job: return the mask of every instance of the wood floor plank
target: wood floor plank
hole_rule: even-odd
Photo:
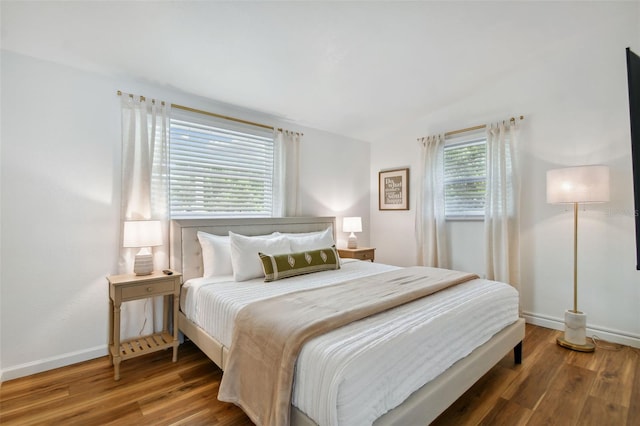
[[[168,388],[161,393],[157,393],[141,399],[138,402],[143,415],[148,416],[156,412],[162,411],[175,405],[177,408],[188,405],[193,399],[203,395],[207,398],[216,398],[218,389],[218,385],[203,377],[201,380],[193,381]]]
[[[506,400],[502,398],[498,398],[493,408],[482,420],[479,424],[489,426],[525,426],[530,418],[533,411],[513,402]]]
[[[579,424],[577,421],[588,397],[589,391],[595,379],[596,373],[590,370],[572,365],[566,363],[550,381],[543,397],[535,408],[530,420],[528,424],[535,425],[570,425]],[[515,398],[516,401],[520,398]]]
[[[151,425],[200,425],[251,426],[251,422],[237,406],[218,401],[216,397],[222,373],[197,347],[188,342],[180,346],[177,363],[171,362],[171,351],[160,351],[121,363],[121,381],[113,381],[113,367],[106,357],[3,383],[0,387],[0,424],[5,425]],[[593,354],[578,353],[556,346],[555,339],[561,332],[527,324],[522,365],[514,365],[512,354],[507,355],[435,421],[433,425],[525,425],[536,426],[540,424],[630,426],[640,425],[640,350],[626,347],[620,350],[597,349]]]
[[[598,371],[597,377],[593,387],[591,390],[590,395],[612,403],[618,405],[629,407],[630,403],[635,370],[634,367],[635,354],[628,348],[623,347],[619,350],[613,351],[597,351],[604,354],[602,367]]]
[[[557,374],[566,359],[566,350],[554,344],[548,344],[534,348],[533,355],[527,360],[522,372],[517,379],[512,382],[503,395],[504,398],[513,402],[525,408],[534,409],[546,392],[549,384]]]
[[[487,413],[491,411],[495,403],[499,398],[504,389],[517,373],[507,368],[500,366],[496,366],[486,374],[465,393],[464,397],[459,399],[455,402],[440,416],[432,423],[433,426],[456,425],[473,425],[478,424]],[[504,360],[513,366],[513,357],[509,354]]]
[[[0,404],[0,413],[3,413],[7,417],[13,413],[27,409],[32,410],[39,410],[44,404],[62,400],[69,396],[68,386],[64,385],[50,386],[46,389],[39,389],[25,394],[21,394],[10,399],[1,401]]]
[[[194,412],[194,413],[176,421],[176,422],[170,424],[170,426],[206,426],[211,424],[210,415],[210,409],[204,409]]]
[[[577,424],[581,426],[614,426],[625,425],[627,421],[627,416],[628,412],[627,408],[621,405],[613,403],[607,400],[592,396],[589,396],[586,401],[582,410],[577,420]]]
[[[632,358],[634,363],[634,370],[629,408],[627,418],[627,426],[634,426],[640,423],[640,349],[634,348],[628,348],[632,354]]]
[[[122,407],[128,410],[140,410],[137,400],[142,394],[147,395],[155,393],[163,393],[165,389],[178,381],[177,375],[171,373],[157,376],[147,382],[142,382],[116,388],[104,393],[87,396],[79,394],[68,397],[64,402],[56,401],[44,404],[37,410],[31,410],[23,416],[25,421],[37,423],[46,421],[58,424],[80,424],[94,418],[99,418],[103,416],[110,418],[115,407]]]

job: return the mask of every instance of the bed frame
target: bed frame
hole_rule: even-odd
[[[522,342],[525,331],[525,321],[521,318],[514,323],[493,336],[490,340],[456,363],[442,374],[416,391],[400,405],[375,421],[374,425],[428,424],[444,411],[509,352],[513,349],[515,363],[520,365],[522,357]],[[172,268],[182,272],[184,280],[202,276],[202,259],[200,246],[197,236],[197,230],[219,235],[228,235],[228,230],[245,235],[256,235],[267,234],[275,231],[286,232],[304,232],[321,231],[331,226],[335,233],[335,217],[293,217],[291,218],[260,218],[171,220],[171,242],[170,263]],[[180,311],[178,321],[180,331],[191,340],[217,365],[224,371],[228,355],[228,349],[198,326],[189,320]],[[291,416],[291,424],[298,426],[310,426],[316,423],[292,405]]]

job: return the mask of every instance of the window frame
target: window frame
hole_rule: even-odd
[[[272,130],[191,111],[172,110],[169,119],[169,147],[168,152],[169,188],[168,206],[170,219],[261,217],[273,217],[275,183],[274,174],[277,159],[276,142]],[[264,149],[264,158],[259,159],[265,163],[259,174],[260,178],[256,180],[265,184],[261,196],[256,196],[255,200],[262,200],[256,210],[228,210],[224,208],[232,204],[240,207],[239,201],[242,197],[238,186],[221,183],[219,188],[225,188],[233,197],[228,198],[227,206],[224,199],[219,199],[220,203],[216,204],[214,198],[220,196],[213,182],[228,179],[240,179],[242,174],[246,180],[252,180],[256,169],[248,166],[256,160],[253,156],[249,157],[246,151],[248,145],[254,145],[256,151]],[[189,160],[189,155],[193,156],[194,169],[211,169],[199,177],[194,175],[193,180],[209,181],[200,187],[210,199],[197,204],[195,197],[189,206],[177,201],[178,186],[186,190],[191,190],[193,196],[200,190],[189,183],[187,176],[192,173],[184,162]],[[201,139],[203,145],[200,149],[194,142],[190,147],[189,142],[177,142],[178,127],[202,130],[199,136],[209,134],[210,140]],[[246,168],[244,172],[230,172],[239,165]],[[177,156],[180,151],[183,157],[183,164],[178,166]],[[198,157],[196,152],[210,149],[208,154]],[[188,131],[182,130],[183,141],[188,141]],[[223,167],[216,172],[214,167]],[[232,145],[237,142],[240,149]],[[217,211],[215,205],[223,207]],[[260,140],[259,147],[254,143]],[[176,177],[181,171],[183,176]],[[214,207],[206,205],[210,202]]]
[[[445,217],[445,221],[467,221],[471,222],[484,221],[485,217],[486,201],[486,181],[487,177],[486,158],[487,137],[485,131],[475,132],[463,136],[449,137],[445,138],[445,143],[443,149],[443,166],[442,170]],[[451,181],[446,178],[445,171],[447,167],[446,151],[449,150],[462,148],[474,145],[484,145],[484,172],[482,176],[482,180],[485,184],[483,192],[484,200],[482,206],[482,210],[477,210],[479,214],[447,214],[447,184]],[[475,180],[469,179],[469,182]]]

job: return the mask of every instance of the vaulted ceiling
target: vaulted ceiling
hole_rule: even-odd
[[[149,82],[246,108],[268,113],[286,120],[363,140],[373,140],[381,126],[394,126],[416,119],[462,98],[477,87],[541,59],[548,50],[597,26],[599,21],[598,4],[572,2],[343,2],[221,2],[213,1],[111,2],[95,1],[73,2],[24,2],[2,1],[2,49],[97,72],[143,79]]]

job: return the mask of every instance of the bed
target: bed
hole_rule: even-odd
[[[396,398],[396,401],[382,401],[391,408],[376,408],[356,420],[349,418],[349,409],[343,409],[346,414],[327,413],[327,406],[318,406],[317,399],[324,400],[326,389],[314,383],[320,379],[313,374],[318,358],[308,348],[336,345],[333,334],[327,338],[329,343],[314,340],[305,345],[300,355],[291,408],[291,425],[342,424],[427,424],[431,422],[509,352],[513,350],[515,362],[521,363],[522,340],[524,336],[524,320],[517,317],[517,300],[516,315],[510,309],[508,324],[496,324],[496,331],[470,349],[458,349],[466,352],[448,363],[433,379],[425,372],[426,383],[417,385],[409,391],[404,390],[397,395],[392,392],[382,395],[383,400]],[[171,268],[182,271],[185,283],[178,321],[180,331],[197,345],[211,360],[224,370],[228,362],[231,333],[226,323],[232,322],[238,306],[224,319],[206,319],[207,303],[213,306],[219,302],[201,302],[196,314],[194,310],[193,294],[212,292],[224,295],[223,299],[235,300],[237,305],[245,304],[256,298],[267,297],[255,294],[273,287],[250,280],[243,286],[234,285],[230,278],[221,277],[210,280],[201,278],[203,274],[202,248],[198,239],[198,231],[216,235],[228,235],[229,231],[243,235],[265,235],[273,232],[290,233],[320,232],[329,228],[335,231],[335,217],[297,217],[291,218],[175,220],[171,222]],[[308,280],[336,280],[337,274],[358,275],[376,274],[394,269],[393,266],[345,260],[339,271],[328,271],[279,281],[279,286],[297,288]],[[340,395],[332,395],[340,392],[348,401],[342,405],[357,404],[357,380],[345,380],[351,388],[341,384],[346,390],[335,391],[325,404],[331,406]],[[381,354],[388,354],[390,368],[402,363],[394,346],[390,348],[383,345],[377,351]],[[475,280],[468,286],[480,286],[474,291],[491,292],[497,283],[485,280]],[[393,377],[386,377],[384,372],[378,372],[376,380],[393,382]],[[409,308],[421,313],[431,310],[417,305]],[[456,294],[449,295],[449,288],[437,297],[463,297]],[[245,300],[246,295],[237,295],[238,288],[253,296]],[[361,363],[360,358],[349,358],[349,365]],[[433,317],[445,322],[445,315]],[[417,327],[408,324],[411,333]],[[368,328],[374,326],[363,324],[358,326]],[[472,301],[477,297],[463,296]],[[349,335],[358,334],[350,329]],[[375,365],[385,365],[376,361]],[[215,328],[222,323],[221,329]],[[420,326],[420,330],[428,328]]]

